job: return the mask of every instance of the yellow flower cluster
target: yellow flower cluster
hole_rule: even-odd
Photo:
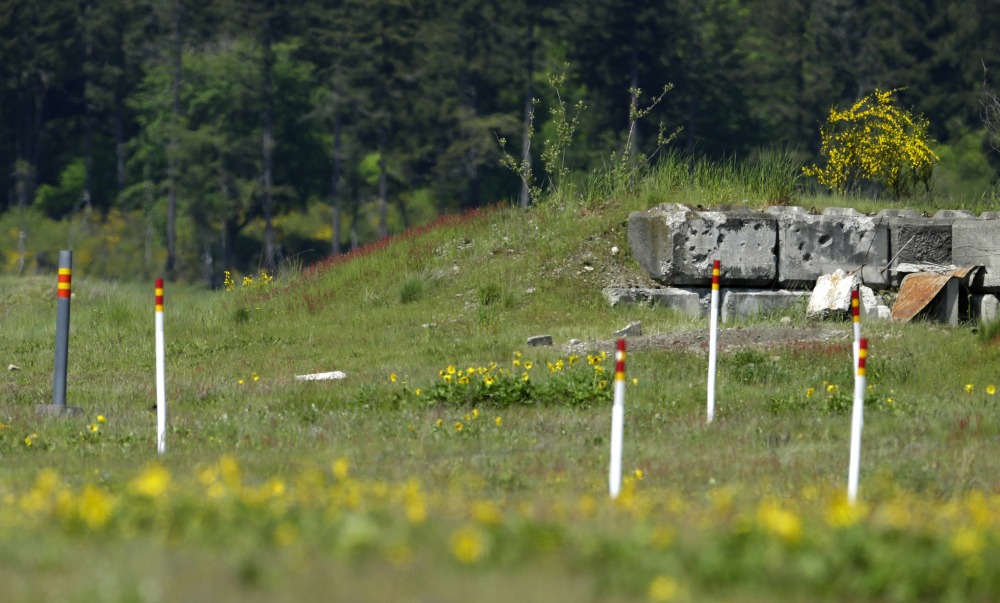
[[[899,90],[877,91],[873,94],[858,101],[849,109],[840,112],[834,107],[822,128],[821,154],[827,159],[826,169],[815,166],[803,168],[804,174],[817,177],[820,183],[842,193],[851,192],[860,182],[869,181],[888,188],[896,199],[913,192],[919,183],[929,190],[935,163],[940,160],[929,147],[928,122],[921,116],[915,116],[895,105],[894,94]]]
[[[251,276],[247,275],[243,277],[242,284],[244,288],[265,288],[271,284],[273,280],[273,276],[269,274],[266,269],[260,269],[256,280]],[[225,271],[223,284],[226,291],[234,291],[236,286],[231,271]]]

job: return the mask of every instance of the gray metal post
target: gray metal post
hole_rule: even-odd
[[[66,406],[66,386],[71,290],[72,251],[62,250],[59,255],[59,270],[57,296],[57,326],[55,348],[53,406]]]

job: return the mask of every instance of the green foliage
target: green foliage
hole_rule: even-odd
[[[888,189],[896,199],[914,194],[917,185],[922,184],[927,192],[931,188],[934,168],[939,159],[929,147],[928,121],[896,106],[894,95],[898,90],[877,91],[873,94],[858,101],[849,109],[840,112],[834,106],[822,129],[822,154],[827,163],[825,169],[815,166],[803,168],[804,174],[816,177],[821,184],[841,193],[852,192],[863,182],[870,182]]]

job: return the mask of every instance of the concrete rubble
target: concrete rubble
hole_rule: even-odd
[[[540,335],[536,336],[528,337],[526,342],[528,346],[534,347],[545,346],[553,346],[553,339],[551,335]]]
[[[724,319],[740,318],[794,305],[805,290],[827,287],[820,280],[840,273],[859,277],[862,284],[862,314],[865,319],[886,318],[890,309],[877,301],[876,291],[898,288],[908,274],[978,266],[960,285],[967,288],[968,316],[984,317],[996,311],[990,300],[1000,293],[1000,212],[985,212],[980,216],[966,210],[940,210],[931,216],[907,209],[886,209],[871,217],[850,208],[829,208],[818,214],[796,206],[774,206],[758,212],[741,205],[722,205],[703,211],[681,204],[665,204],[630,214],[628,222],[628,237],[633,256],[660,288],[610,288],[603,291],[610,304],[647,303],[668,307],[690,317],[707,315],[712,260],[721,260],[722,303]],[[825,305],[818,313],[840,312],[840,301]],[[950,309],[946,321],[955,320]]]
[[[642,335],[641,322],[639,321],[635,321],[630,323],[622,329],[615,331],[613,335],[618,338],[634,337]]]
[[[851,292],[854,287],[860,285],[861,279],[855,274],[846,274],[841,270],[836,270],[833,274],[820,277],[810,296],[806,312],[807,316],[819,316],[824,317],[839,313],[843,314],[850,313],[851,307]],[[860,315],[863,320],[883,319],[889,317],[889,308],[880,303],[873,290],[869,287],[861,285],[859,291],[859,305]]]

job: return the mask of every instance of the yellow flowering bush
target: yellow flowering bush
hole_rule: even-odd
[[[805,174],[816,177],[821,184],[841,193],[851,192],[862,182],[866,181],[888,188],[897,200],[914,192],[919,183],[929,192],[934,168],[939,159],[928,145],[932,140],[928,138],[928,121],[896,106],[894,95],[898,90],[883,91],[876,89],[875,93],[860,100],[847,110],[839,111],[835,106],[821,129],[821,154],[828,160],[825,168],[815,166],[802,168]]]

